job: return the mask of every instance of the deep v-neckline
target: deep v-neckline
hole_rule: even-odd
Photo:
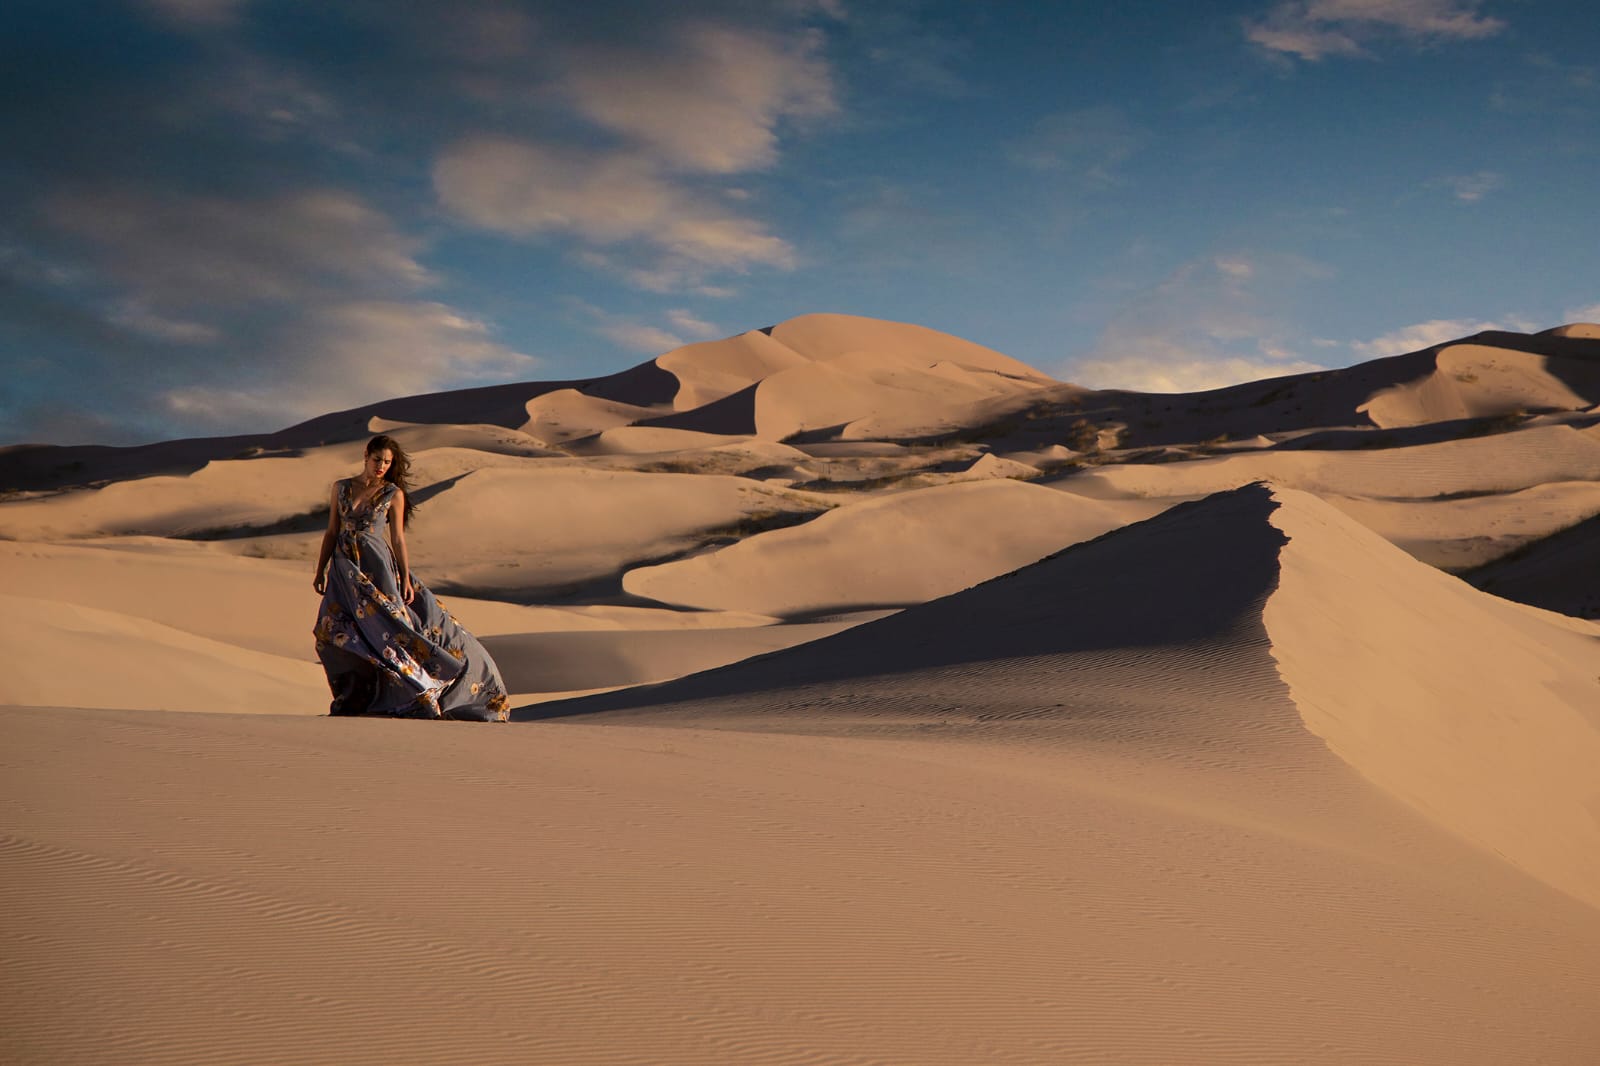
[[[356,480],[352,478],[348,482],[351,494],[351,504],[350,511],[352,516],[364,512],[368,514],[372,513],[379,499],[386,492],[386,482],[380,481],[378,489],[369,498],[358,492]]]

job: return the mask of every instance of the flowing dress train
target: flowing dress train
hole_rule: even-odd
[[[414,601],[405,604],[388,535],[388,511],[399,489],[387,483],[370,505],[360,505],[351,478],[339,481],[337,495],[340,526],[315,627],[316,648],[332,691],[331,714],[506,721],[510,705],[498,667],[477,639],[456,621],[413,574]]]

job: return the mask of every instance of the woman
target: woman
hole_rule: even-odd
[[[336,482],[331,491],[329,524],[322,541],[313,587],[323,598],[314,632],[317,652],[324,666],[333,695],[331,715],[371,715],[506,721],[510,706],[498,668],[479,642],[440,606],[429,590],[411,575],[404,532],[409,511],[409,458],[395,439],[382,434],[368,441],[362,474]]]

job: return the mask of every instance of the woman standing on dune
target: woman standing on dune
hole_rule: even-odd
[[[331,491],[329,524],[322,541],[313,587],[323,597],[315,628],[316,648],[333,692],[330,714],[505,721],[510,705],[499,670],[479,642],[437,603],[431,592],[411,575],[404,529],[410,512],[408,456],[394,438],[382,434],[368,441],[362,474],[336,482]]]

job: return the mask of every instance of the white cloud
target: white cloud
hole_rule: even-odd
[[[699,339],[712,339],[724,335],[725,331],[716,325],[699,318],[687,309],[675,309],[667,311],[667,318],[680,333]]]
[[[1327,369],[1323,365],[1305,360],[1267,361],[1233,357],[1197,356],[1178,350],[1145,357],[1129,356],[1117,359],[1079,361],[1075,365],[1073,381],[1078,384],[1094,388],[1166,393],[1206,391],[1255,380]]]
[[[1090,352],[1068,361],[1055,375],[1086,386],[1156,392],[1200,391],[1263,378],[1325,369],[1325,365],[1300,357],[1285,325],[1264,309],[1278,302],[1281,288],[1326,273],[1319,265],[1295,256],[1236,252],[1206,257],[1183,265],[1159,284],[1134,296],[1111,320]]]
[[[414,257],[421,243],[398,232],[387,217],[350,193],[314,189],[266,199],[156,196],[114,191],[62,193],[47,201],[46,214],[56,227],[91,241],[108,273],[146,304],[170,307],[233,305],[283,301],[319,296],[331,285],[369,290],[421,286],[433,279]]]
[[[152,311],[135,300],[127,300],[114,307],[107,317],[112,323],[156,340],[185,344],[214,343],[220,339],[222,333],[214,326],[161,315]]]
[[[252,361],[272,371],[270,378],[250,379],[248,372],[228,375],[240,386],[193,385],[167,391],[162,397],[169,411],[192,421],[222,427],[233,425],[286,425],[308,417],[387,398],[530,376],[539,361],[495,342],[485,324],[443,304],[428,302],[355,301],[328,306],[287,327]]]
[[[743,270],[755,265],[789,268],[794,264],[794,249],[756,220],[731,213],[715,199],[699,195],[660,173],[651,163],[635,155],[562,149],[499,138],[474,138],[459,142],[446,151],[434,168],[435,185],[442,203],[465,220],[484,228],[514,235],[566,234],[594,247],[629,241],[643,243],[667,258],[652,269],[663,270],[663,280],[681,281],[705,269]]]
[[[1512,326],[1493,322],[1467,319],[1432,320],[1403,327],[1368,341],[1351,343],[1351,348],[1366,360],[1413,352],[1488,330],[1506,330]]]
[[[683,339],[662,328],[630,322],[618,322],[600,326],[597,330],[600,334],[631,350],[653,355],[662,353],[684,345]]]
[[[562,83],[578,112],[596,125],[645,147],[652,156],[673,167],[696,172],[728,174],[771,166],[777,156],[777,127],[781,120],[822,117],[836,111],[831,71],[820,53],[822,36],[813,30],[786,35],[700,22],[647,44],[626,49],[593,47],[574,50]]]
[[[655,355],[685,345],[685,336],[703,339],[721,335],[721,329],[683,309],[671,309],[665,314],[672,329],[640,322],[636,319],[611,312],[575,297],[568,297],[566,303],[594,323],[590,328],[596,333],[630,350]]]
[[[1583,322],[1600,324],[1600,301],[1589,305],[1569,309],[1564,312],[1564,322],[1569,323]]]
[[[1291,54],[1312,62],[1330,56],[1354,56],[1366,54],[1366,44],[1388,35],[1397,35],[1417,43],[1483,38],[1502,32],[1505,22],[1478,14],[1479,0],[1292,0],[1274,7],[1262,20],[1246,24],[1246,38],[1270,51]]]
[[[1429,184],[1449,189],[1458,201],[1465,204],[1477,203],[1490,193],[1505,186],[1505,176],[1497,172],[1485,170],[1466,175],[1456,175],[1443,178]]]

